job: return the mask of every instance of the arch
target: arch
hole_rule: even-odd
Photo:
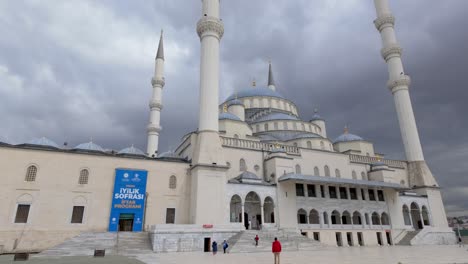
[[[83,206],[87,204],[87,201],[86,197],[79,195],[81,196],[78,196],[74,197],[72,201],[74,206]]]
[[[261,222],[261,200],[259,196],[256,192],[251,191],[247,194],[245,198],[244,207],[245,227],[248,229],[259,229]]]
[[[176,189],[177,185],[177,179],[175,175],[171,175],[173,176],[170,176],[169,181],[169,188],[172,189]]]
[[[388,214],[384,212],[383,212],[381,216],[381,225],[390,225],[389,218]]]
[[[240,196],[236,194],[231,197],[230,204],[230,222],[235,222],[239,223],[242,222],[242,201]]]
[[[427,208],[423,204],[422,209],[422,218],[424,225],[429,226],[430,224],[429,213]]]
[[[353,169],[352,174],[352,179],[357,179],[357,175],[355,171]]]
[[[18,204],[31,204],[33,201],[33,197],[32,195],[28,193],[25,193],[18,196],[17,201]]]
[[[351,216],[349,212],[348,211],[344,211],[342,215],[342,224],[347,225],[351,225],[352,221],[351,223]]]
[[[327,164],[326,166],[325,164],[324,169],[325,176],[330,177],[330,170]]]
[[[264,130],[267,131],[269,130],[269,127],[267,122],[265,125],[264,123]]]
[[[361,176],[362,180],[367,180],[367,174],[365,172],[361,172]]]
[[[307,224],[307,212],[303,209],[299,209],[297,213],[297,218],[298,224]]]
[[[33,165],[31,165],[26,169],[25,181],[30,182],[34,182],[36,180],[37,172],[37,166]]]
[[[298,147],[298,143],[296,142],[294,142],[293,145],[294,147]]]
[[[299,164],[296,164],[295,169],[295,173],[297,174],[301,174],[301,168]]]
[[[314,168],[314,174],[315,176],[319,176],[320,174],[319,169],[316,165]]]
[[[331,221],[332,225],[337,225],[341,224],[341,216],[339,212],[335,210],[334,210],[331,215]]]
[[[402,209],[404,221],[404,223],[406,226],[410,226],[411,224],[410,212],[407,205],[405,205],[407,204],[403,205]]]
[[[374,212],[374,214],[373,212],[371,217],[372,221],[372,225],[381,225],[380,218],[378,214],[379,213]]]
[[[341,178],[341,174],[339,169],[335,169],[335,175],[337,178]]]
[[[353,225],[360,225],[364,224],[362,222],[361,213],[357,211],[356,210],[353,214],[352,221],[353,219]]]
[[[78,183],[78,184],[83,185],[88,184],[89,178],[89,170],[87,169],[82,169],[80,172]]]
[[[307,148],[312,148],[312,145],[311,141],[307,141],[306,145],[307,143]]]
[[[312,209],[309,214],[309,224],[320,224],[319,215],[318,211],[317,211],[314,209]]]
[[[239,162],[239,170],[242,171],[247,171],[247,166],[245,161],[242,157]]]
[[[274,208],[275,208],[273,199],[269,196],[264,199],[263,211],[264,209],[264,219],[265,223],[275,223],[274,216]]]
[[[423,223],[421,217],[421,211],[418,204],[414,202],[412,204],[411,202],[410,209],[411,215],[413,227],[417,230],[422,229],[423,227]]]

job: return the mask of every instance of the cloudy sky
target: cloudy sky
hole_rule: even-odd
[[[165,28],[166,86],[163,92],[162,132],[160,140],[161,151],[176,147],[181,136],[197,128],[199,63],[199,39],[195,32],[195,25],[201,14],[201,4],[199,0],[107,1],[78,0],[74,1],[0,0],[0,137],[19,143],[45,135],[60,144],[67,141],[71,146],[91,140],[107,148],[119,149],[133,144],[145,150],[149,100],[151,92],[150,82],[160,29]],[[222,40],[220,101],[236,90],[248,88],[254,77],[259,85],[266,84],[268,59],[272,59],[278,90],[298,105],[303,119],[309,119],[316,107],[326,119],[330,138],[338,137],[346,123],[352,132],[374,142],[377,151],[396,159],[405,158],[392,97],[385,85],[387,78],[386,66],[380,55],[380,38],[372,23],[375,17],[372,0],[295,0],[237,0],[222,2],[222,15],[225,25],[225,34]],[[404,50],[405,71],[413,78],[411,95],[426,158],[443,189],[449,214],[468,214],[468,120],[465,115],[468,111],[468,52],[467,48],[468,0],[429,1],[425,0],[392,0],[391,6],[397,19],[397,36]]]

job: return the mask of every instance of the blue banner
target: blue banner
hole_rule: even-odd
[[[143,222],[145,205],[146,193],[147,171],[142,170],[120,169],[116,169],[112,205],[110,214],[109,231],[114,232],[119,231],[130,231],[139,232],[143,230]]]

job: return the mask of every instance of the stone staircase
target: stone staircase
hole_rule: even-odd
[[[419,230],[415,231],[411,231],[407,232],[407,233],[397,244],[397,245],[401,245],[410,246],[411,244],[411,240],[421,231]]]
[[[241,232],[228,240],[230,250],[228,251],[231,253],[241,253],[264,252],[271,252],[271,244],[276,236],[282,245],[282,251],[318,250],[324,247],[322,244],[298,233],[293,231],[277,230],[269,230],[265,231],[255,230],[247,230]],[[255,243],[254,239],[257,234],[259,237],[259,245],[255,247]]]
[[[37,255],[37,257],[66,256],[92,256],[95,249],[106,249],[106,255],[114,255],[135,256],[138,254],[152,253],[151,245],[149,240],[149,236],[147,232],[123,232],[115,233],[107,232],[105,233],[83,233],[66,241],[63,243],[44,251]]]

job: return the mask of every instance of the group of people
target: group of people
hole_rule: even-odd
[[[281,244],[279,240],[275,237],[273,242],[272,245],[272,252],[274,256],[274,263],[276,264],[280,264],[280,254],[282,250]],[[218,245],[216,241],[212,241],[212,251],[213,255],[216,255],[218,250]],[[224,255],[225,254],[229,246],[226,240],[224,240],[222,246]],[[259,243],[259,238],[257,234],[254,239],[255,243],[256,248],[257,247]]]

